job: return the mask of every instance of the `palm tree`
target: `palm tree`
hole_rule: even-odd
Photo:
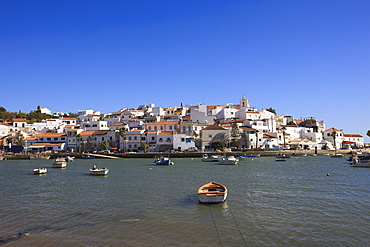
[[[331,137],[333,137],[335,151],[335,153],[337,148],[336,147],[336,140],[337,132],[333,129],[335,128],[331,128],[334,130],[331,132]]]
[[[123,143],[124,143],[127,130],[127,129],[123,127],[119,129],[119,134],[123,139]],[[124,149],[125,151],[125,146]]]
[[[149,130],[147,129],[145,129],[144,132],[146,139],[145,138],[146,142],[145,144],[146,144],[144,148],[144,152],[145,152],[149,151],[147,150],[149,146],[148,143],[148,134]]]
[[[282,129],[283,137],[283,148],[286,149],[285,136],[286,132],[285,134],[286,127],[284,126],[280,129]]]
[[[110,145],[109,141],[106,140],[102,142],[101,145],[104,149],[104,150],[108,150],[108,149]]]
[[[256,139],[256,150],[258,147],[258,135],[259,131],[257,130],[255,131]]]

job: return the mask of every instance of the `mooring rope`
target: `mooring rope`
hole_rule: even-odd
[[[238,225],[233,213],[230,207],[228,207],[229,210],[234,220],[235,224],[236,225],[238,230],[245,245],[246,246],[247,246],[246,242],[244,238],[240,229],[239,225]]]
[[[209,204],[209,208],[213,221],[217,234],[221,247],[222,245],[223,247],[222,243],[219,233],[215,220],[211,209],[211,207]]]

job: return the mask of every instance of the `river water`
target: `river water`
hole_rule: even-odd
[[[293,157],[285,162],[277,162],[271,157],[249,158],[242,160],[238,166],[222,165],[215,163],[201,162],[199,158],[176,158],[174,166],[155,166],[152,159],[107,159],[77,160],[68,164],[66,169],[51,169],[52,160],[18,160],[0,161],[1,206],[0,217],[0,245],[7,246],[367,246],[370,239],[370,168],[352,168],[344,158],[331,158],[326,156]],[[197,191],[198,187],[211,181],[224,184],[229,189],[228,200],[222,204],[206,205],[198,204]],[[110,168],[110,174],[105,177],[89,176],[88,169],[93,165]],[[33,175],[32,170],[37,167],[49,167],[47,175]]]

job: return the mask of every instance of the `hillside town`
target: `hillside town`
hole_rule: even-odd
[[[104,114],[99,111],[91,110],[79,110],[77,118],[65,117],[55,117],[38,122],[28,123],[26,118],[15,118],[10,122],[0,123],[0,149],[9,152],[91,152],[102,151],[111,152],[116,151],[125,152],[204,151],[213,151],[219,145],[223,148],[242,150],[254,149],[269,150],[297,149],[314,150],[358,149],[364,147],[364,137],[355,133],[347,133],[343,130],[334,127],[326,128],[324,120],[318,121],[313,117],[297,120],[292,116],[276,115],[273,109],[260,110],[250,106],[248,99],[243,96],[237,104],[225,103],[227,104],[207,106],[203,104],[191,105],[169,108],[157,107],[153,104],[147,104],[141,105],[136,108],[125,108],[118,111]],[[47,108],[40,108],[43,112],[52,115],[54,114]]]

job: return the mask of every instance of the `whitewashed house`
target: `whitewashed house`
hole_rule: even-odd
[[[364,140],[363,136],[362,136],[358,134],[343,134],[343,138],[342,145],[343,148],[363,148],[364,146]]]

